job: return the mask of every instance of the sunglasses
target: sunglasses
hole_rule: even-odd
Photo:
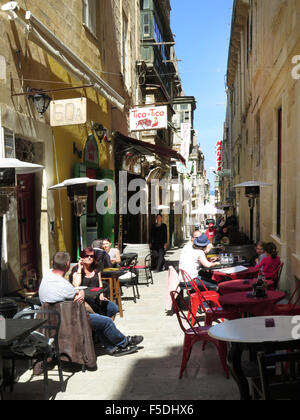
[[[94,254],[92,255],[85,255],[84,258],[89,258],[94,259]]]

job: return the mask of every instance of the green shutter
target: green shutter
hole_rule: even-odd
[[[74,246],[73,251],[73,255],[74,261],[78,261],[79,255],[80,244],[79,237],[79,232],[78,219],[73,214],[73,242]],[[77,178],[86,177],[86,164],[76,163],[74,166],[74,178]],[[87,245],[86,236],[87,216],[83,215],[81,218],[82,233],[83,239],[83,250]]]

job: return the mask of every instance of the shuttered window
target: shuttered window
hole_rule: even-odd
[[[96,18],[96,0],[83,0],[83,25],[91,32],[93,36],[97,37]]]
[[[15,158],[15,139],[14,134],[11,130],[4,128],[4,152],[5,158]]]

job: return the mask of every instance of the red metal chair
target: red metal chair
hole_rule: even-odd
[[[177,317],[179,324],[181,328],[184,333],[184,337],[183,352],[180,371],[179,378],[181,379],[190,357],[193,345],[197,342],[201,341],[205,344],[207,342],[211,342],[216,345],[222,366],[225,372],[227,379],[229,378],[228,368],[226,363],[227,351],[227,346],[225,342],[222,342],[213,338],[208,335],[209,328],[208,326],[202,327],[195,319],[196,326],[192,325],[185,314],[181,307],[188,309],[185,301],[179,293],[173,290],[170,294],[172,299],[173,307]],[[180,307],[179,306],[177,300],[181,301],[180,302]]]
[[[282,262],[278,267],[272,274],[267,276],[266,278],[273,280],[274,284],[274,290],[278,289],[279,284],[281,275],[283,269],[284,263]]]
[[[202,281],[198,279],[201,283],[205,291],[200,294],[200,291],[196,282],[192,280],[188,273],[182,269],[180,269],[181,274],[184,281],[187,292],[190,298],[190,305],[188,315],[189,321],[192,316],[192,326],[195,321],[196,315],[200,305],[202,309],[202,303],[204,299],[209,300],[207,301],[213,302],[215,307],[221,307],[219,300],[219,293],[212,291],[208,290]],[[191,293],[191,290],[194,290],[194,293]]]
[[[300,294],[298,297],[295,301],[296,302],[292,303],[294,298],[296,295],[300,287],[300,282],[298,282],[298,284],[295,289],[287,304],[278,304],[274,305],[273,311],[273,315],[279,315],[277,316],[283,315],[281,316],[288,315],[286,316],[293,315],[300,315],[300,307],[298,303],[300,299]]]

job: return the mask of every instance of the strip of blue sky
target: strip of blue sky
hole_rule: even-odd
[[[195,128],[198,132],[198,141],[205,155],[206,163],[205,165],[211,182],[211,190],[214,186],[214,175],[209,169],[216,166],[215,146],[217,141],[222,139],[226,108],[225,79],[226,75],[233,0],[171,0],[172,11],[171,16],[171,24],[172,30],[175,35],[177,58],[184,61],[178,63],[185,94],[195,96],[197,101],[197,109],[195,115]]]

